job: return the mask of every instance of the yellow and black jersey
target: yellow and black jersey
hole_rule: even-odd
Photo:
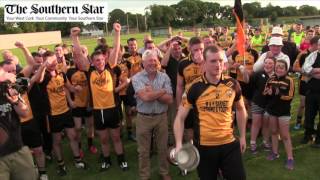
[[[120,85],[120,79],[122,74],[121,69],[117,64],[116,66],[112,68],[111,72],[113,83],[114,89]],[[118,93],[114,92],[114,93],[116,104],[117,105],[119,104],[121,100],[120,100],[119,91]]]
[[[304,51],[303,51],[299,53],[296,59],[296,60],[293,65],[295,69],[298,69],[296,70],[301,71],[301,69],[304,63],[306,58],[311,52],[308,50]],[[302,74],[301,73],[300,80],[301,81],[305,81],[307,79],[306,75]]]
[[[232,109],[233,103],[239,101],[241,98],[241,89],[239,83],[234,79],[230,77],[221,76],[221,79],[217,85],[211,84],[207,81],[204,75],[194,81],[190,88],[186,90],[183,96],[182,102],[182,106],[190,108],[194,108],[196,115],[194,130],[195,134],[195,139],[197,144],[207,146],[213,146],[226,144],[231,142],[235,140],[233,133],[232,123],[233,123],[232,113]]]
[[[183,77],[184,81],[185,88],[186,90],[188,86],[190,86],[193,81],[202,75],[201,65],[194,63],[191,59],[191,57],[187,57],[179,62],[178,67],[178,71],[179,75]]]
[[[80,92],[74,93],[72,95],[73,100],[77,108],[78,107],[88,107],[89,100],[90,98],[88,82],[87,77],[87,72],[79,70],[75,68],[70,68],[69,70],[68,68],[67,74],[66,74],[69,81],[73,86],[81,86],[82,90]]]
[[[121,76],[118,78],[122,79],[126,79],[130,77],[130,75],[131,63],[128,61],[121,61],[118,65],[121,71]],[[127,88],[125,88],[119,92],[119,94],[120,96],[128,94],[127,93]]]
[[[56,65],[56,70],[59,72],[65,72],[65,68],[66,68],[64,64],[61,62]]]
[[[130,77],[131,77],[142,70],[142,55],[137,53],[138,54],[132,55],[128,53],[125,53],[123,56],[123,58],[124,60],[129,62],[130,63],[130,67],[129,71],[130,73]]]
[[[268,95],[268,102],[266,107],[266,111],[271,115],[278,116],[290,116],[291,102],[293,98],[295,88],[293,79],[289,76],[279,77],[275,76],[270,77],[266,84],[266,88],[271,88],[272,90],[272,95]]]
[[[225,49],[229,48],[232,43],[232,37],[230,36],[226,36],[222,35],[224,36],[220,36],[218,40],[218,42],[219,46],[223,49]]]
[[[27,122],[33,119],[33,115],[30,103],[28,96],[28,94],[26,93],[22,94],[21,96],[24,102],[28,108],[28,112],[26,117],[20,117],[20,122],[22,123]]]
[[[66,96],[65,88],[65,84],[67,80],[67,79],[66,75],[62,72],[56,72],[56,76],[55,77],[51,76],[50,72],[46,71],[45,74],[43,82],[39,85],[43,88],[42,89],[46,91],[46,96],[48,103],[50,111],[50,115],[54,116],[63,114],[64,113],[68,111],[69,109]]]
[[[255,62],[256,62],[259,57],[259,55],[257,51],[253,49],[249,49],[245,52],[244,56],[240,56],[238,51],[235,51],[232,55],[232,61],[233,59],[234,63],[238,63],[246,67],[246,69],[250,72],[254,71],[253,70],[253,66]],[[237,70],[236,68],[235,72],[232,73],[236,73],[236,79],[243,82],[243,75],[238,68]]]
[[[112,73],[108,65],[106,65],[106,67],[104,71],[99,73],[94,67],[90,67],[88,74],[89,85],[89,89],[91,94],[91,101],[93,109],[98,110],[111,108],[115,107],[115,100],[114,89],[115,85],[113,81],[113,78]]]

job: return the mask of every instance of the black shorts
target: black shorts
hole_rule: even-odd
[[[185,125],[184,123],[185,129],[193,129],[194,127],[195,117],[196,119],[195,114],[195,113],[194,109],[190,109],[190,110],[185,120]]]
[[[251,85],[243,82],[241,81],[239,81],[239,82],[241,89],[242,95],[248,100],[252,100],[253,94],[253,89]]]
[[[90,110],[86,107],[78,107],[73,109],[72,110],[72,116],[75,117],[88,117],[92,116],[92,110]]]
[[[130,106],[129,100],[127,95],[120,95],[120,99],[124,106]],[[121,103],[120,102],[120,104],[121,104]]]
[[[24,145],[28,146],[30,148],[34,148],[42,146],[41,132],[40,131],[39,126],[36,120],[32,119],[32,120],[25,122],[21,123],[21,132],[22,138]]]
[[[62,114],[53,116],[49,115],[48,117],[49,119],[50,129],[52,133],[56,133],[60,132],[65,128],[74,128],[74,122],[73,120],[71,111],[68,111]]]
[[[224,179],[233,180],[245,180],[246,176],[244,166],[242,161],[242,157],[240,149],[240,145],[239,141],[234,141],[227,144],[216,146],[199,146],[198,148],[200,156],[200,161],[199,165],[197,169],[198,170],[198,174],[201,180],[216,180],[219,168],[222,172]]]
[[[103,130],[107,128],[115,129],[116,128],[120,127],[120,124],[119,111],[117,107],[113,107],[115,108],[111,108],[100,110],[93,110],[94,121],[95,129],[98,130]]]
[[[307,83],[305,81],[299,80],[299,95],[307,96],[306,95],[306,93],[308,89],[307,87]]]

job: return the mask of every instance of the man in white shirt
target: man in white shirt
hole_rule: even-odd
[[[283,45],[282,37],[271,37],[271,38],[268,45],[270,50],[269,51],[262,54],[256,62],[253,67],[253,71],[256,72],[262,71],[263,69],[263,64],[265,59],[270,57],[274,57],[277,60],[285,60],[289,68],[290,66],[290,60],[288,56],[282,52],[281,53],[281,49]]]

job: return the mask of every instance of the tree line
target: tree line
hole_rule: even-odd
[[[232,14],[232,6],[223,6],[215,2],[206,2],[199,0],[181,0],[179,3],[168,6],[164,5],[152,5],[146,8],[144,14],[134,14],[129,12],[125,12],[120,9],[115,9],[109,13],[108,30],[111,30],[113,22],[118,22],[123,25],[126,25],[135,30],[144,31],[151,28],[164,27],[171,26],[177,28],[189,26],[202,26],[225,25],[232,25],[234,22],[234,18]],[[303,5],[298,8],[297,6],[292,6],[282,7],[269,4],[263,8],[259,2],[254,2],[250,3],[244,3],[243,6],[244,16],[247,22],[252,23],[255,18],[269,18],[270,22],[275,22],[278,17],[311,16],[320,15],[320,11],[315,7],[308,5]],[[4,13],[3,8],[0,8],[0,34],[31,32],[37,32],[55,30],[60,30],[63,36],[68,35],[68,30],[75,25],[88,28],[97,27],[100,29],[106,29],[106,23],[93,23],[86,25],[82,23],[35,23],[4,23]]]

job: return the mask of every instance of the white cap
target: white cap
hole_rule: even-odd
[[[271,37],[269,42],[268,46],[275,45],[279,46],[283,46],[283,44],[282,37]]]
[[[273,28],[271,34],[273,35],[274,34],[278,34],[283,36],[283,31],[281,27],[276,27],[278,26],[274,27]]]

